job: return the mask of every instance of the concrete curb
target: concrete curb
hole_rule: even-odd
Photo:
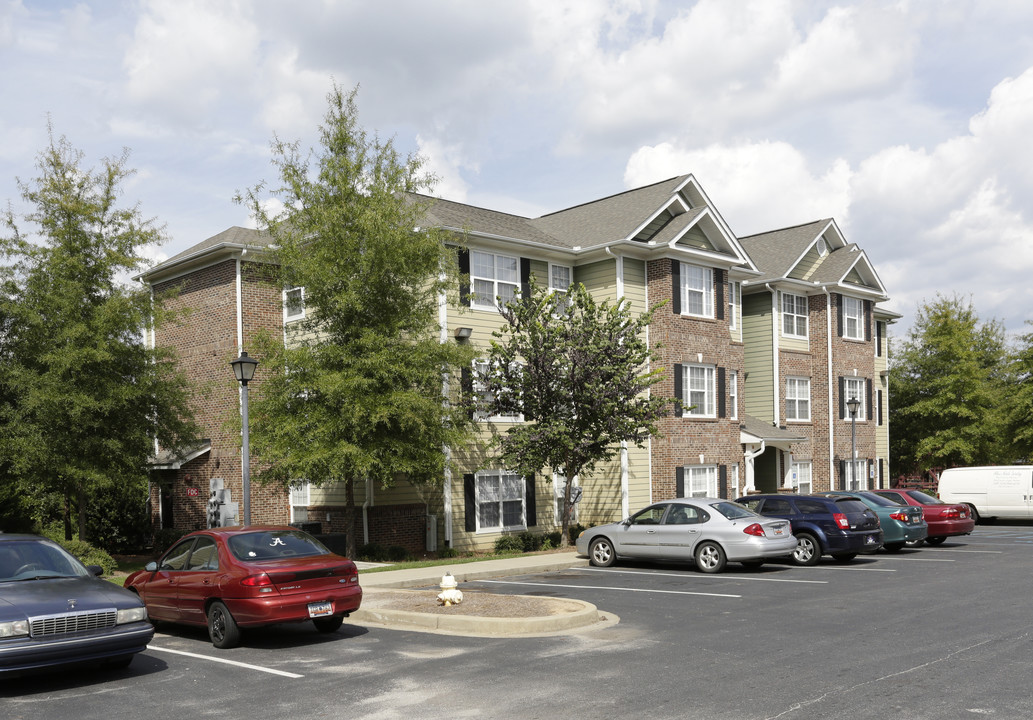
[[[615,624],[618,619],[611,614],[601,615],[592,603],[565,598],[562,602],[582,606],[574,611],[547,616],[529,617],[493,617],[462,615],[450,615],[383,609],[373,607],[361,608],[350,616],[349,621],[374,624],[399,629],[457,635],[487,637],[528,637],[563,633],[595,626]]]

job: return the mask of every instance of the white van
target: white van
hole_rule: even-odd
[[[1033,519],[1033,466],[990,466],[986,467],[953,468],[944,470],[939,479],[938,490],[939,497],[946,502],[967,504],[972,508],[974,518]]]

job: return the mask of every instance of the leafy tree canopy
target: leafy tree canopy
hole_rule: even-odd
[[[155,441],[172,450],[196,442],[196,430],[188,406],[188,386],[168,351],[149,348],[143,335],[166,316],[145,290],[128,288],[124,279],[145,266],[142,248],[164,240],[162,230],[140,215],[138,207],[121,205],[122,184],[133,172],[126,168],[127,154],[105,161],[97,171],[83,166],[83,154],[51,133],[49,146],[38,156],[39,177],[29,183],[18,182],[24,201],[33,209],[20,218],[9,208],[4,217],[7,232],[1,238],[0,295],[0,462],[3,483],[18,483],[32,493],[55,493],[65,499],[66,512],[78,505],[80,539],[87,539],[86,513],[90,497],[100,488],[137,484],[142,504],[149,460]],[[66,517],[66,537],[71,538],[71,524]]]
[[[653,311],[635,316],[627,303],[596,302],[582,284],[574,284],[567,293],[545,292],[532,279],[529,296],[510,303],[499,311],[507,324],[494,334],[487,371],[482,375],[484,411],[493,415],[523,415],[524,422],[495,437],[493,443],[502,464],[529,476],[547,467],[566,476],[561,543],[567,545],[573,479],[578,476],[584,485],[597,464],[614,458],[623,441],[641,446],[651,434],[657,434],[657,423],[670,399],[649,394],[649,388],[660,380],[661,371],[648,369],[653,355],[644,338]]]

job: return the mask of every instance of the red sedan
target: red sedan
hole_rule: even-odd
[[[876,490],[870,491],[902,505],[918,506],[922,508],[928,527],[928,535],[925,542],[932,545],[942,544],[948,537],[971,534],[976,523],[968,507],[963,504],[949,504],[919,490],[894,489],[892,490]]]
[[[297,529],[277,526],[249,526],[200,530],[185,536],[160,558],[127,578],[123,586],[141,596],[151,620],[207,627],[213,646],[220,648],[233,647],[240,643],[241,629],[288,622],[312,621],[319,632],[334,632],[341,626],[345,617],[359,608],[362,597],[356,566],[351,560],[334,554],[313,537]]]

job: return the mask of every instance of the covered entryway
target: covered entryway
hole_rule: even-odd
[[[745,493],[756,492],[777,492],[782,485],[782,468],[791,466],[792,459],[791,447],[793,443],[803,442],[806,438],[746,414],[745,420],[740,427],[740,440],[744,449],[745,471]]]

